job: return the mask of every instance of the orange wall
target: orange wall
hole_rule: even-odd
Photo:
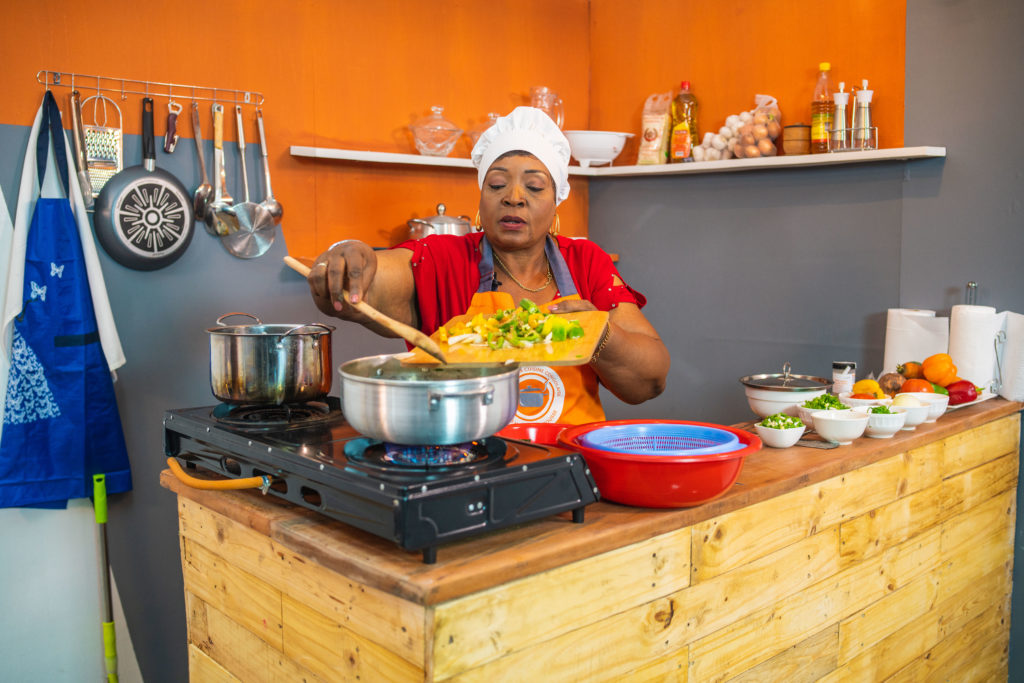
[[[807,119],[817,61],[832,60],[838,81],[869,78],[876,93],[875,118],[884,147],[902,145],[905,3],[891,0],[855,0],[842,3],[729,3],[671,0],[458,0],[357,2],[353,0],[231,0],[204,4],[197,11],[170,0],[109,0],[99,5],[61,0],[1,0],[0,53],[4,97],[0,101],[0,123],[29,126],[40,101],[34,74],[41,69],[262,91],[275,193],[285,206],[284,233],[291,253],[312,256],[339,238],[356,237],[382,247],[400,240],[408,218],[434,215],[436,202],[446,202],[449,214],[475,214],[478,194],[473,171],[358,164],[291,157],[291,144],[413,153],[407,125],[437,104],[463,129],[480,122],[490,110],[504,113],[527,100],[529,87],[542,84],[559,91],[566,103],[566,127],[635,131],[646,95],[677,87],[681,77],[692,80],[701,105],[701,130],[719,127],[727,114],[752,107],[755,92],[778,96],[786,123]],[[587,183],[573,177],[573,194],[559,210],[564,233],[586,235]],[[123,103],[126,133],[138,134],[138,96]],[[212,137],[209,109],[203,104],[204,137]],[[469,157],[469,142],[463,138],[452,156]],[[618,162],[630,163],[636,149],[631,145]],[[822,26],[812,31],[812,13],[820,13]],[[58,88],[58,102],[66,102],[68,89]],[[194,187],[198,173],[184,181]],[[190,136],[189,123],[178,130]]]

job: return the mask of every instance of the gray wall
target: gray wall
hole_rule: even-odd
[[[1020,209],[1024,144],[1015,133],[1024,102],[1016,67],[1024,61],[1024,44],[1016,35],[1024,24],[1024,4],[1011,0],[912,0],[908,3],[906,144],[946,145],[948,160],[669,178],[591,180],[590,235],[609,251],[619,253],[622,274],[651,300],[646,311],[672,350],[673,362],[667,393],[646,405],[631,407],[606,400],[610,418],[650,416],[732,422],[751,418],[737,378],[753,372],[771,372],[790,360],[796,372],[828,375],[832,359],[856,360],[861,369],[881,368],[885,309],[900,306],[946,309],[962,300],[964,282],[973,279],[980,283],[979,303],[1024,311],[1024,275],[1015,263],[1024,246]],[[145,273],[127,270],[100,253],[111,299],[128,360],[116,388],[135,478],[135,490],[112,498],[109,524],[111,558],[143,675],[147,681],[186,681],[185,622],[174,497],[156,483],[163,463],[161,418],[165,409],[209,405],[207,329],[221,313],[243,309],[273,322],[307,322],[318,318],[303,280],[281,266],[285,248],[280,238],[266,256],[248,262],[233,258],[198,224],[194,242],[181,260],[166,269]],[[28,128],[0,125],[0,182],[13,210]],[[394,340],[383,340],[345,324],[334,336],[335,361],[405,348]],[[190,142],[157,160],[192,188],[199,182],[193,146]],[[132,138],[125,158],[138,159],[138,139]]]

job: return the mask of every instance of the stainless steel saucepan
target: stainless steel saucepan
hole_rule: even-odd
[[[222,402],[237,404],[275,404],[294,403],[322,399],[330,391],[332,379],[331,334],[335,328],[321,323],[299,324],[264,324],[257,316],[236,312],[223,315],[217,319],[217,326],[207,330],[210,334],[210,378],[213,395]],[[238,315],[250,317],[256,324],[230,325],[223,323],[226,318]]]
[[[518,404],[519,366],[475,367],[425,366],[403,365],[396,355],[379,355],[352,360],[339,366],[342,382],[342,408],[348,422],[363,435],[391,443],[417,445],[444,445],[464,443],[492,435],[510,423],[514,417]]]

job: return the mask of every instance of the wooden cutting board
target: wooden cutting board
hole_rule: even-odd
[[[430,336],[440,345],[449,365],[474,366],[494,366],[514,363],[521,365],[580,365],[588,363],[608,324],[608,311],[582,311],[563,315],[567,320],[577,320],[584,329],[584,335],[578,339],[538,344],[528,348],[509,348],[493,350],[485,346],[477,346],[465,343],[453,345],[438,341],[439,337],[437,330]],[[439,364],[438,360],[416,347],[402,362],[406,364]],[[450,327],[461,322],[468,322],[473,316],[461,315],[451,319],[444,327]]]

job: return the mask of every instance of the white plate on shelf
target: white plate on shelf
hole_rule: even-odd
[[[985,388],[974,401],[969,402],[956,405],[950,405],[947,407],[946,412],[953,411],[958,409],[975,405],[979,403],[993,398],[998,395],[990,391],[992,390]]]

